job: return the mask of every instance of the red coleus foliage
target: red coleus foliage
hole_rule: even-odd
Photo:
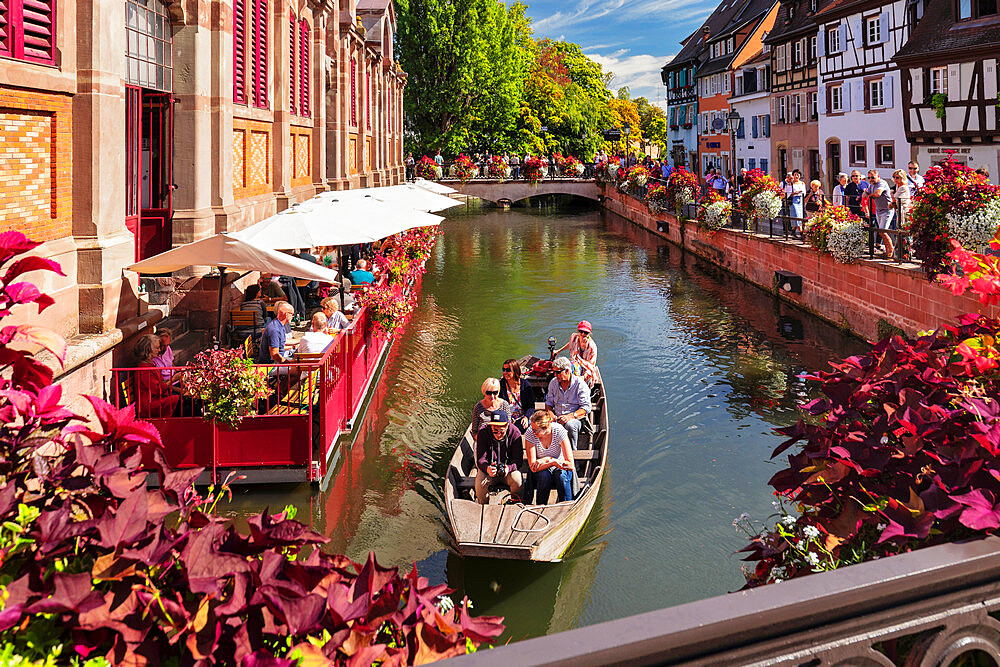
[[[413,570],[407,575],[379,566],[372,554],[363,566],[318,549],[327,539],[290,518],[288,511],[273,515],[266,511],[250,519],[247,534],[213,512],[219,496],[202,498],[191,485],[202,469],[173,470],[163,460],[159,433],[151,424],[136,420],[132,406],[120,410],[97,398],[89,398],[97,418],[93,427],[61,405],[61,387],[52,384],[52,372],[29,352],[9,347],[14,342],[36,343],[63,354],[58,338],[32,327],[7,326],[0,338],[0,475],[0,579],[4,584],[0,624],[0,639],[27,660],[52,658],[56,664],[70,664],[73,659],[103,656],[112,664],[160,664],[293,665],[296,655],[331,664],[411,664],[463,654],[468,645],[491,640],[503,630],[498,617],[471,618],[464,602],[450,610],[438,597],[449,592],[445,585],[432,586]],[[58,265],[36,257],[14,261],[0,280],[0,311],[6,316],[13,304],[37,303],[42,309],[52,301],[24,283],[18,288],[10,281],[28,268],[59,271]],[[18,232],[0,233],[0,262],[6,262],[36,246]],[[147,490],[142,461],[152,461],[162,482],[157,490]]]
[[[834,364],[834,370],[809,377],[818,382],[823,396],[802,406],[811,417],[779,431],[788,438],[772,453],[776,457],[798,443],[802,446],[787,457],[788,466],[769,480],[777,496],[798,506],[801,515],[756,537],[744,550],[757,567],[746,575],[749,587],[814,571],[802,558],[801,543],[788,536],[807,527],[827,565],[833,567],[1000,529],[1000,390],[996,343],[1000,322],[970,313],[956,323],[910,341],[898,336],[879,342],[870,353]]]
[[[991,185],[987,177],[955,161],[950,157],[941,164],[931,167],[926,173],[924,186],[917,190],[909,216],[914,254],[921,260],[924,271],[930,279],[948,268],[948,254],[952,248],[949,232],[948,216],[963,216],[973,213],[990,199],[1000,197],[1000,187]]]

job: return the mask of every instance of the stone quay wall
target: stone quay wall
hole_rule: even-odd
[[[771,291],[784,300],[869,340],[876,340],[900,330],[909,335],[955,321],[955,316],[976,311],[997,317],[1000,307],[984,307],[972,295],[955,296],[947,289],[929,282],[916,264],[864,259],[852,264],[842,264],[805,243],[727,229],[713,233],[699,228],[694,221],[679,220],[671,213],[651,214],[644,203],[613,188],[605,188],[603,204],[605,209],[762,288]],[[777,283],[775,271],[787,271],[802,277],[802,294],[781,290]]]

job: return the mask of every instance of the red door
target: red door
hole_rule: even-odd
[[[141,260],[170,249],[172,241],[172,206],[173,100],[170,94],[128,86],[126,93],[126,226],[136,236],[135,260]]]

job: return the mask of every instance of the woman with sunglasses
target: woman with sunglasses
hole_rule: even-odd
[[[592,337],[592,327],[589,321],[583,320],[578,325],[577,332],[571,335],[570,339],[563,347],[556,351],[556,355],[568,348],[571,362],[579,366],[579,374],[592,388],[599,378],[599,371],[597,365],[597,346]]]
[[[509,403],[499,397],[500,389],[500,381],[495,378],[490,377],[485,380],[482,385],[482,391],[484,398],[476,403],[473,409],[471,431],[474,439],[485,423],[484,416],[496,411],[501,411],[506,413],[509,420],[512,411]]]
[[[535,397],[534,392],[526,378],[522,378],[522,369],[516,359],[508,359],[503,364],[499,398],[508,402],[511,407],[511,422],[517,425],[522,432],[528,427],[530,418],[535,410]]]

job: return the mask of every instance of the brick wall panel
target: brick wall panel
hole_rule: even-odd
[[[39,241],[48,241],[68,236],[71,232],[72,202],[72,181],[71,97],[66,96],[8,89],[0,93],[0,231],[16,229]]]

